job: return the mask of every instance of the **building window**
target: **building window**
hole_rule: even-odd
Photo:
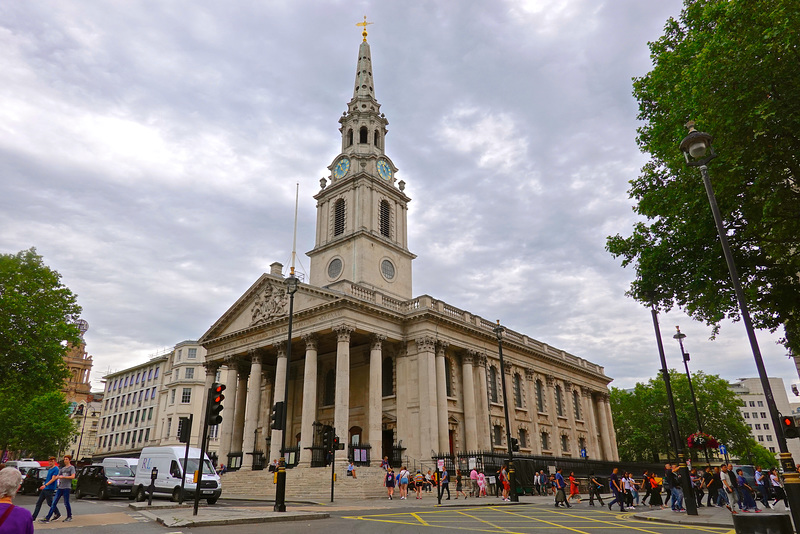
[[[535,384],[536,388],[536,395],[537,411],[541,413],[545,412],[544,408],[543,389],[543,384],[541,380],[537,379]]]
[[[755,407],[755,402],[753,401],[749,401],[749,406],[751,407]]]
[[[757,430],[761,430],[761,425],[759,424],[755,424],[755,429]]]
[[[151,368],[148,373],[148,377],[147,380],[150,381],[152,379],[153,371]]]
[[[773,453],[775,453],[776,452],[774,447],[769,447],[769,451]]]
[[[756,412],[752,412],[752,417],[754,418],[758,418],[758,413]]]
[[[345,231],[345,227],[346,207],[345,200],[340,198],[335,201],[334,206],[334,236],[342,235]]]
[[[761,412],[760,414],[761,418],[765,418],[767,417],[765,412]]]
[[[326,373],[324,385],[323,401],[323,405],[327,406],[334,405],[335,401],[335,385],[336,381],[335,372],[332,368]]]
[[[445,371],[445,382],[446,396],[451,397],[453,396],[452,387],[452,372],[451,361],[448,357],[444,359]]]
[[[764,430],[768,430],[770,429],[769,424],[763,424],[763,426]]]
[[[514,373],[513,378],[513,390],[515,406],[517,408],[523,408],[522,398],[521,381],[521,377],[519,373]]]
[[[373,141],[374,146],[379,147],[380,145],[380,138],[379,133],[376,129],[374,132]]]
[[[124,386],[125,387],[127,387],[128,383],[128,377],[125,377]]]
[[[183,388],[182,393],[181,402],[182,404],[186,404],[191,402],[191,392],[192,392],[191,388]]]
[[[170,435],[171,433],[171,427],[172,419],[171,417],[167,419],[167,426],[166,435],[167,439]]]
[[[586,439],[582,437],[580,438],[579,439],[579,448],[582,452],[585,448],[586,450]]]
[[[762,401],[757,401],[757,405],[758,407],[762,407],[764,406],[764,402]]]
[[[503,431],[501,426],[499,425],[494,425],[493,429],[494,437],[493,436],[494,441],[493,444],[496,445],[501,445],[502,443],[502,435]]]
[[[573,391],[573,403],[575,419],[578,420],[582,420],[581,413],[581,406],[580,397],[577,391]]]
[[[178,349],[176,353],[176,357],[175,361],[178,362],[181,360],[182,354],[182,349]]]
[[[767,435],[766,438],[766,440],[770,442],[773,441],[773,436],[771,435]]]
[[[187,349],[187,355],[189,359],[195,359],[197,356],[197,349],[195,348],[191,348]]]
[[[519,429],[519,444],[520,448],[527,448],[528,446],[528,442],[527,431],[524,429]]]
[[[194,368],[186,368],[185,371],[185,378],[188,379],[193,379],[194,377]]]
[[[128,415],[129,414],[125,413],[123,419],[123,424],[127,424]]]
[[[545,450],[550,450],[549,435],[546,431],[542,431],[544,432],[541,432],[541,439],[542,449]]]
[[[565,435],[561,434],[561,446],[562,452],[569,452],[569,440],[567,435]]]
[[[748,412],[744,412],[746,413],[743,413],[744,418],[746,419],[750,418],[750,414]]]
[[[157,367],[155,368],[154,379],[157,379],[158,377],[159,371],[159,367]]]
[[[564,416],[563,398],[561,386],[556,384],[555,391],[555,399],[557,416],[562,417]]]
[[[153,412],[153,408],[151,407],[148,412],[148,421],[152,419]]]
[[[175,402],[176,393],[176,389],[173,388],[170,393],[170,404],[174,404]]]
[[[213,426],[209,426],[208,437],[211,439],[217,439],[219,434],[219,426],[221,425],[215,425]]]
[[[368,130],[366,126],[360,128],[359,135],[359,143],[362,144],[367,144],[368,142]]]
[[[393,387],[393,361],[391,357],[384,357],[382,363],[382,396],[390,396],[394,394]]]
[[[137,373],[135,380],[135,383],[138,384],[139,384],[140,378],[140,373]]]
[[[498,401],[497,373],[497,369],[493,366],[490,366],[488,380],[489,378],[489,389],[490,401],[497,403]]]
[[[388,201],[383,199],[380,203],[379,213],[380,225],[380,232],[383,236],[387,237],[391,237],[390,233],[391,229],[391,209]]]
[[[354,138],[352,129],[349,129],[347,133],[347,145],[348,147],[353,145],[353,138]]]
[[[764,440],[764,436],[762,435],[758,435],[757,437],[759,442],[763,442]]]
[[[173,380],[176,381],[180,380],[180,368],[176,368],[174,372],[174,376]]]

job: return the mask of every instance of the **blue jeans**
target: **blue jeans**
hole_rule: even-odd
[[[67,512],[67,518],[72,517],[71,508],[69,500],[71,489],[60,489],[60,488],[56,490],[55,498],[51,507],[45,519],[49,520],[55,511],[57,514],[57,504],[59,500],[63,495],[64,498],[64,504],[66,508]]]
[[[672,510],[679,510],[683,509],[683,496],[682,489],[678,488],[671,488],[672,506]]]
[[[723,504],[728,505],[730,504],[725,488],[722,488],[718,489],[718,495],[717,502],[718,506],[723,506]]]
[[[614,488],[612,486],[612,490],[614,497],[614,498],[608,505],[610,509],[612,505],[616,503],[620,505],[620,509],[624,511],[624,498],[622,494]]]
[[[39,513],[43,503],[46,500],[48,507],[48,511],[52,507],[54,492],[56,491],[52,489],[45,489],[40,492],[34,511],[32,513],[32,517],[34,521]],[[58,517],[61,515],[57,507],[55,509],[55,516]]]

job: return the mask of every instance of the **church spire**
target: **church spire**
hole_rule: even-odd
[[[367,22],[366,14],[363,21],[355,25],[363,27],[363,33],[362,31],[363,40],[359,48],[359,54],[353,97],[353,101],[363,99],[367,99],[377,103],[374,94],[370,46],[367,41],[367,35],[366,26],[373,23]]]

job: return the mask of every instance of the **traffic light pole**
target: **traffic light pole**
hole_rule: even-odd
[[[207,392],[206,408],[203,423],[203,428],[201,442],[201,448],[199,461],[197,481],[195,485],[194,499],[193,516],[196,516],[198,512],[200,496],[200,489],[202,482],[203,466],[206,453],[206,445],[208,433],[208,427],[209,407],[211,398],[214,393],[212,386]],[[183,475],[185,479],[188,463],[184,465]],[[188,443],[187,445],[187,452],[188,450]]]
[[[335,450],[333,450],[331,454],[331,503],[335,502],[334,501],[334,496],[335,474]],[[327,456],[327,451],[326,454]]]
[[[183,504],[184,498],[185,482],[186,474],[186,470],[188,463],[188,459],[190,443],[190,439],[186,439],[185,452],[183,470],[183,476],[181,482],[181,489],[179,497],[179,504]],[[193,417],[193,413],[190,413],[188,420],[184,421],[184,426],[188,425],[188,431],[184,429],[190,437],[192,427]]]

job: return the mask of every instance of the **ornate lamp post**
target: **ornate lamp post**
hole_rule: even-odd
[[[293,309],[294,296],[298,288],[299,280],[295,277],[294,268],[292,267],[290,272],[290,276],[286,279],[287,292],[289,296],[288,333],[288,337],[286,351],[286,371],[283,402],[284,406],[282,417],[282,428],[281,455],[279,461],[277,477],[276,498],[274,506],[274,511],[279,512],[286,512],[285,494],[286,488],[286,474],[285,455],[287,430],[287,415],[289,380],[290,378],[289,373],[291,357],[292,341]]]
[[[703,430],[696,398],[694,391],[688,364],[690,357],[689,353],[686,353],[684,349],[683,340],[687,336],[681,332],[678,325],[676,327],[677,333],[672,337],[678,341],[680,346],[682,358],[684,363],[687,379],[695,413],[698,432],[703,432]],[[710,460],[707,447],[704,451],[707,465],[710,465]]]
[[[783,428],[763,361],[745,297],[727,237],[727,233],[723,222],[710,179],[707,164],[717,156],[712,146],[712,135],[696,130],[694,121],[689,121],[686,125],[690,133],[680,142],[680,148],[684,155],[688,166],[699,168],[708,198],[730,276],[740,310],[742,321],[746,330],[774,429],[775,429],[780,452],[780,462],[784,472],[785,488],[795,526],[800,525],[800,477],[788,448],[785,435],[779,429]]]
[[[502,347],[502,337],[504,330],[497,319],[497,325],[494,329],[498,343],[498,349],[500,364],[501,384],[503,395],[503,404],[505,421],[508,455],[508,476],[511,489],[510,498],[512,502],[518,502],[519,498],[515,486],[515,472],[513,462],[513,450],[508,409],[508,398],[506,390],[505,370]]]

